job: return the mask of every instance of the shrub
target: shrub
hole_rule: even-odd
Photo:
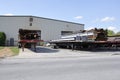
[[[4,32],[0,32],[0,46],[4,46],[5,45],[6,37],[6,36]]]

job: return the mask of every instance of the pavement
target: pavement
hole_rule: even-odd
[[[0,62],[0,80],[120,80],[120,56],[105,56],[99,57],[93,56],[95,57],[86,57],[68,58],[43,58],[35,59],[37,58],[31,59],[2,59]]]
[[[67,58],[68,56],[68,58],[71,57],[87,57],[102,56],[109,56],[116,55],[120,55],[120,51],[85,51],[75,50],[73,51],[69,49],[53,49],[49,47],[46,47],[38,46],[36,50],[36,53],[34,50],[25,48],[25,49],[23,52],[21,48],[20,51],[19,55],[12,57],[13,58],[65,58],[63,57]]]

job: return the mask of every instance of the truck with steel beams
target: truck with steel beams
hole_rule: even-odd
[[[87,49],[91,50],[100,48],[103,49],[101,48],[106,49],[111,49],[115,48],[116,50],[120,48],[120,36],[116,36],[116,38],[112,40],[107,39],[109,38],[107,35],[107,30],[101,29],[94,28],[96,29],[86,30],[78,31],[74,32],[70,35],[65,35],[61,36],[61,38],[59,39],[50,41],[50,43],[53,47],[54,48],[59,48],[57,47],[66,48],[71,48],[72,50],[77,49]]]

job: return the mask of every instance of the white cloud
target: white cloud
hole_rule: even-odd
[[[105,17],[101,19],[101,22],[105,22],[114,21],[116,19],[113,17]]]
[[[2,14],[5,16],[12,16],[14,14],[9,13],[7,14]]]
[[[82,16],[77,16],[73,18],[77,19],[82,19],[84,17]]]
[[[106,29],[114,31],[115,33],[119,31],[117,28],[118,27],[110,26]]]
[[[117,28],[113,26],[109,26],[108,29],[111,30],[115,30]]]

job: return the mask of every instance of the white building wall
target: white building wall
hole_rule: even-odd
[[[41,30],[41,39],[45,41],[47,41],[60,38],[61,34],[61,31],[75,31],[82,30],[84,29],[84,25],[82,24],[75,23],[64,21],[57,20],[45,18],[39,17],[29,16],[0,16],[0,31],[5,32],[5,33],[7,36],[7,40],[11,39],[9,38],[14,38],[15,41],[19,40],[18,39],[18,32],[19,28],[27,29],[40,30]],[[29,21],[30,17],[34,18],[33,19],[33,21],[31,22]],[[30,22],[31,24],[32,22],[32,26],[30,26]]]
[[[6,35],[8,40],[11,38],[15,38],[13,39],[18,40],[18,32],[19,28],[25,28],[23,27],[28,26],[28,18],[24,17],[0,17],[0,31],[5,32]]]
[[[83,25],[79,24],[71,23],[68,22],[55,20],[43,18],[34,18],[33,21],[33,27],[39,27],[39,28],[41,31],[41,37],[42,39],[47,41],[60,38],[61,34],[61,31],[74,31],[83,30],[84,29],[84,25],[82,24]]]

